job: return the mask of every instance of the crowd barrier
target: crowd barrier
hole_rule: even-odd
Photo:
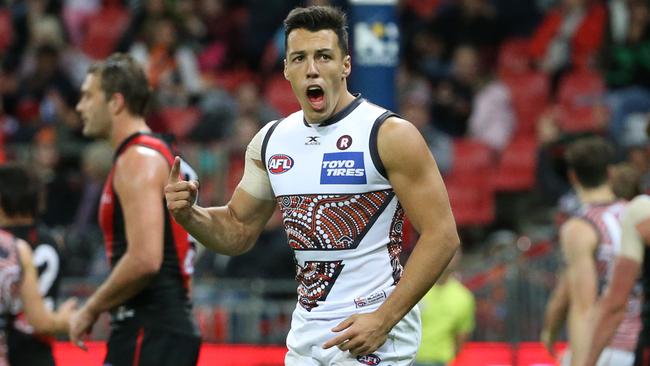
[[[539,343],[522,343],[515,345],[504,343],[470,342],[464,346],[453,366],[555,366],[559,364],[552,359]],[[224,344],[204,344],[201,350],[199,366],[283,366],[286,348],[281,346],[230,345]],[[58,366],[101,365],[105,352],[105,342],[87,342],[88,351],[83,351],[68,342],[57,342],[54,348],[55,356]],[[560,352],[566,346],[562,344],[557,346]]]

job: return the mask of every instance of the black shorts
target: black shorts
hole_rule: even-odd
[[[55,362],[50,344],[36,339],[29,335],[27,335],[14,331],[9,334],[8,339],[8,354],[9,364],[13,366],[27,365],[32,366],[55,366]]]
[[[201,341],[199,336],[146,327],[115,328],[111,333],[107,346],[108,351],[103,366],[195,366],[198,361]]]

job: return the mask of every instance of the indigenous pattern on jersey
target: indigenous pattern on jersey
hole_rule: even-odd
[[[42,225],[25,225],[23,226],[12,226],[3,228],[10,232],[15,236],[26,241],[31,246],[33,253],[33,262],[38,274],[38,281],[39,293],[43,294],[45,307],[53,310],[59,289],[61,263],[58,249],[55,240],[46,227]],[[33,329],[21,311],[15,318],[8,329],[7,340],[9,347],[9,360],[12,365],[55,365],[51,345],[56,338],[50,336],[33,334]]]
[[[278,203],[284,218],[284,224],[291,248],[298,250],[340,250],[355,249],[363,238],[366,230],[371,227],[370,222],[379,212],[383,211],[394,195],[391,189],[382,191],[350,195],[303,195],[278,197]]]
[[[319,125],[309,125],[305,121],[301,110],[282,120],[269,123],[265,128],[262,155],[278,205],[282,213],[290,247],[294,249],[298,287],[298,308],[317,316],[351,311],[366,306],[378,306],[401,278],[402,267],[399,261],[402,245],[403,211],[388,180],[377,150],[377,136],[380,125],[393,114],[358,97],[349,106]]]
[[[194,245],[188,234],[171,216],[166,208],[164,196],[161,191],[160,205],[164,207],[164,236],[163,259],[159,272],[144,289],[124,304],[111,312],[114,325],[131,318],[145,318],[152,322],[157,322],[176,328],[180,331],[196,333],[190,314],[191,305],[189,295]],[[120,199],[113,187],[113,178],[115,171],[115,162],[104,186],[99,209],[99,219],[105,242],[108,259],[112,269],[127,250],[126,229]],[[136,145],[154,150],[161,154],[171,166],[174,160],[174,154],[170,145],[160,137],[151,134],[137,133],[127,138],[118,148],[115,153],[114,162],[129,148]],[[191,169],[184,163],[181,167],[182,175]]]
[[[596,253],[596,267],[598,275],[598,291],[600,295],[610,282],[616,256],[620,251],[620,243],[621,229],[620,220],[626,205],[626,201],[618,201],[610,204],[587,205],[583,208],[580,216],[592,224],[595,228],[599,237],[599,243]],[[637,341],[638,334],[641,328],[640,314],[641,296],[641,287],[638,283],[630,296],[625,316],[610,342],[609,347],[633,352]]]

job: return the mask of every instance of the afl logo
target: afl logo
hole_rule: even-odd
[[[286,172],[293,167],[294,161],[290,156],[282,154],[276,154],[271,157],[268,162],[268,169],[270,173],[275,174],[281,174]]]
[[[352,144],[352,140],[351,136],[347,135],[343,135],[338,139],[336,144],[338,149],[340,150],[344,150],[348,149],[351,145]]]
[[[367,355],[357,356],[357,361],[362,364],[367,365],[378,365],[381,361],[381,359],[377,356],[373,354],[369,354]]]

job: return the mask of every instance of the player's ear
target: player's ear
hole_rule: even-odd
[[[350,55],[346,55],[343,59],[343,69],[342,76],[343,78],[347,78],[350,75],[351,71],[351,57]]]
[[[283,70],[283,74],[286,80],[289,80],[287,72],[287,60],[285,57],[283,60],[283,66],[284,64]]]
[[[111,97],[108,104],[110,110],[112,114],[117,114],[119,113],[124,109],[125,105],[125,101],[124,96],[120,93],[114,93]]]

